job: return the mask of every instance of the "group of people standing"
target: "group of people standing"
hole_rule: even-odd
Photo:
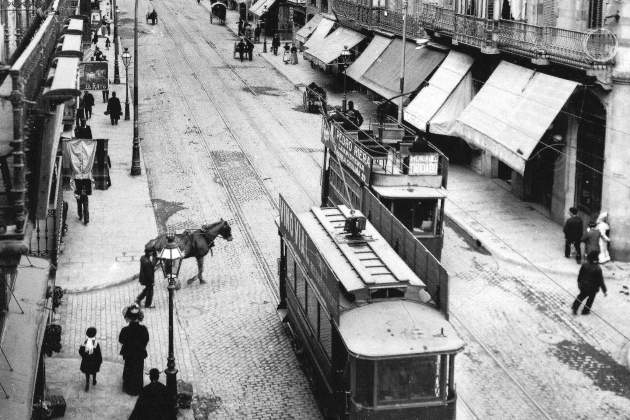
[[[150,383],[143,387],[144,379],[144,361],[148,355],[147,350],[149,339],[149,333],[147,327],[142,324],[144,317],[140,302],[145,299],[145,308],[153,308],[152,302],[155,264],[147,251],[140,261],[140,282],[145,288],[133,304],[123,309],[123,316],[127,324],[119,332],[120,354],[124,360],[124,365],[122,375],[122,388],[124,392],[130,395],[139,397],[129,418],[137,420],[159,420],[169,418],[169,402],[166,386],[159,382],[160,371],[154,368],[150,369],[149,374]],[[85,374],[85,392],[89,391],[91,378],[93,387],[97,384],[96,377],[102,364],[102,355],[99,343],[96,338],[97,331],[95,327],[89,327],[86,332],[86,337],[79,348],[81,359],[80,370]]]
[[[297,53],[298,49],[293,42],[290,47],[288,41],[284,46],[283,62],[286,64],[298,64],[298,57]],[[279,43],[279,38],[278,41]],[[277,52],[277,47],[276,50]]]
[[[586,263],[581,266],[577,279],[579,292],[572,305],[572,311],[575,315],[584,302],[584,306],[581,313],[585,315],[589,314],[596,295],[600,289],[607,295],[607,290],[600,265],[611,260],[609,252],[610,234],[610,229],[607,212],[601,212],[595,222],[589,222],[586,232],[584,232],[582,219],[578,215],[578,209],[573,206],[570,210],[570,216],[566,221],[563,229],[565,236],[565,257],[570,259],[572,247],[578,264],[582,264],[582,243],[584,243],[584,253],[586,257]]]

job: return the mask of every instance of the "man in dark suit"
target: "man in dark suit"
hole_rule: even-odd
[[[91,193],[91,179],[75,179],[75,196],[77,203],[77,208],[79,220],[83,220],[83,221],[86,226],[89,222],[89,199],[88,197]]]
[[[583,307],[582,314],[587,315],[589,314],[596,295],[601,288],[605,296],[607,296],[607,289],[604,282],[602,271],[598,263],[599,257],[599,251],[592,251],[587,254],[587,263],[582,266],[578,275],[578,283],[579,293],[572,305],[572,311],[575,316],[579,308],[583,301],[586,300],[585,306]]]
[[[576,256],[576,260],[579,265],[581,262],[581,254],[580,243],[583,233],[583,220],[577,215],[578,211],[575,207],[569,208],[570,216],[566,221],[563,229],[565,237],[565,257],[569,259],[571,244],[575,248]]]
[[[587,230],[582,237],[580,241],[585,243],[585,249],[584,254],[587,255],[595,250],[598,254],[600,251],[599,243],[600,233],[596,228],[596,222],[589,222]]]
[[[122,113],[122,109],[121,107],[120,100],[116,97],[116,93],[112,91],[112,95],[107,104],[107,109],[106,111],[110,117],[111,123],[113,125],[117,125],[119,120]]]
[[[93,96],[90,92],[86,90],[84,93],[83,102],[87,120],[88,119],[90,119],[92,115],[92,109],[94,105],[95,101]]]
[[[169,400],[166,386],[158,381],[160,373],[158,369],[152,368],[149,372],[150,383],[143,388],[128,420],[165,420],[169,418],[172,411],[168,404]]]
[[[145,308],[155,308],[152,304],[154,283],[155,266],[151,258],[151,252],[145,249],[145,253],[140,260],[140,266],[139,281],[144,287],[143,291],[136,297],[136,303],[140,306],[142,299],[146,298],[145,303]]]

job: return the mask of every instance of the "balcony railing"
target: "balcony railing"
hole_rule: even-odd
[[[479,48],[487,47],[486,43],[494,39],[499,50],[531,58],[542,58],[557,63],[582,69],[591,69],[613,61],[617,46],[617,40],[615,35],[607,31],[581,32],[552,27],[544,27],[508,20],[494,21],[467,15],[455,14],[453,10],[429,4],[423,4],[416,0],[416,14],[408,15],[406,35],[411,38],[422,38],[425,30],[443,36],[451,37],[453,41]],[[384,9],[372,9],[348,0],[334,0],[333,8],[340,18],[354,21],[368,29],[377,28],[400,35],[402,31],[402,13]]]

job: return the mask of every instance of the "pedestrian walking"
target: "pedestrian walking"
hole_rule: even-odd
[[[607,295],[607,289],[605,285],[601,268],[598,264],[599,252],[595,251],[592,251],[587,254],[587,263],[583,265],[580,269],[577,280],[578,284],[579,293],[572,305],[572,311],[575,316],[579,308],[585,299],[587,299],[582,311],[583,316],[589,314],[597,292],[601,289],[606,297]]]
[[[600,232],[596,228],[596,222],[589,222],[587,230],[582,237],[580,241],[585,244],[584,255],[588,255],[591,251],[592,252],[596,251],[599,255],[600,250],[599,246],[599,242]]]
[[[278,48],[279,48],[281,44],[279,36],[276,32],[273,36],[272,41],[272,50],[275,56],[276,55],[277,57],[278,52]]]
[[[283,60],[284,64],[288,64],[291,58],[290,51],[290,47],[287,41],[284,46]]]
[[[93,139],[91,129],[89,125],[86,125],[86,122],[83,118],[80,122],[80,126],[76,127],[75,130],[75,138],[84,139]]]
[[[243,29],[243,20],[241,19],[239,19],[238,24],[238,31],[237,35],[240,36],[242,35]]]
[[[100,346],[96,339],[96,335],[97,331],[95,327],[89,327],[86,331],[86,338],[83,343],[79,348],[79,353],[81,357],[80,369],[85,375],[85,391],[87,392],[89,389],[90,376],[92,376],[92,386],[97,384],[96,376],[102,363],[102,356]]]
[[[107,103],[109,99],[109,89],[103,89],[102,91],[102,95],[103,103]]]
[[[92,41],[95,45],[98,43],[99,36],[98,31],[98,29],[94,31],[94,33]]]
[[[130,395],[138,395],[142,389],[143,383],[143,376],[144,360],[147,356],[146,347],[149,341],[149,333],[145,326],[140,324],[141,312],[137,305],[133,305],[126,309],[125,318],[130,323],[121,329],[119,336],[119,341],[122,345],[120,352],[124,360],[123,377],[123,391]]]
[[[145,299],[145,308],[155,308],[152,304],[154,289],[154,283],[155,265],[151,258],[151,252],[145,249],[145,254],[140,259],[139,283],[144,286],[143,290],[136,298],[135,302],[140,306],[143,299]]]
[[[583,221],[578,215],[578,209],[572,206],[569,210],[570,216],[565,222],[563,230],[565,237],[565,257],[570,259],[571,247],[572,245],[575,250],[577,263],[581,264],[581,251],[580,240],[583,234]]]
[[[111,43],[109,37],[106,37],[105,43],[105,47],[108,51],[111,45]]]
[[[254,44],[251,40],[248,39],[247,41],[246,48],[247,52],[248,60],[251,61],[253,60],[253,56]]]
[[[608,248],[609,248],[610,239],[609,237],[610,227],[608,223],[608,212],[602,212],[599,216],[596,223],[596,228],[599,233],[599,246],[600,250],[599,257],[599,264],[605,263],[611,260]]]
[[[128,420],[166,420],[170,418],[170,414],[172,410],[168,403],[169,400],[166,386],[159,381],[160,370],[153,368],[149,372],[150,383],[144,387],[142,389],[131,414]]]
[[[75,198],[77,202],[77,206],[78,218],[83,221],[86,226],[89,222],[89,195],[91,195],[91,179],[75,179]]]
[[[245,49],[245,45],[242,37],[240,39],[237,45],[237,49],[239,56],[240,61],[242,62],[244,57]]]
[[[76,111],[76,126],[81,126],[83,120],[84,123],[85,122],[87,118],[86,113],[84,106],[84,99],[80,96],[78,100],[78,105]]]
[[[294,43],[292,43],[290,51],[291,51],[291,63],[294,65],[298,64],[298,53],[297,55],[298,50]]]
[[[108,37],[109,36],[111,36],[111,24],[108,19],[106,26],[107,30]]]
[[[110,116],[111,124],[113,125],[117,125],[121,115],[122,115],[122,110],[121,106],[120,101],[116,96],[116,92],[112,92],[112,96],[109,99],[107,103],[107,108],[105,114]]]
[[[83,102],[84,107],[86,116],[86,119],[91,119],[92,113],[92,109],[95,103],[94,97],[93,96],[88,90],[84,91]]]

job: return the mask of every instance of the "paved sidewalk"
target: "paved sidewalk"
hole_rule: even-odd
[[[64,299],[55,316],[55,321],[62,326],[62,351],[47,360],[47,382],[51,393],[64,395],[67,405],[65,419],[122,419],[127,418],[136,399],[123,393],[121,384],[123,361],[119,354],[118,333],[125,323],[122,317],[122,308],[133,302],[142,287],[137,281],[140,257],[143,253],[145,243],[158,233],[144,165],[140,176],[130,176],[133,132],[133,114],[128,121],[123,116],[117,125],[111,125],[109,116],[104,115],[106,106],[99,91],[92,91],[96,101],[92,118],[88,121],[94,138],[109,138],[111,188],[104,190],[94,190],[89,199],[90,222],[85,226],[77,217],[76,202],[72,191],[64,191],[64,200],[69,203],[65,247],[59,259],[56,284],[65,289]],[[157,272],[154,299],[155,309],[145,309],[144,323],[149,330],[150,339],[145,362],[145,374],[152,367],[165,369],[168,347],[168,296],[164,281]],[[83,390],[84,378],[79,370],[80,360],[78,350],[88,326],[95,326],[105,361],[98,376],[98,384],[87,393]],[[195,369],[186,334],[176,313],[174,345],[178,378],[192,383]],[[110,93],[116,92],[125,111],[125,73],[123,63],[119,61],[121,85],[112,84],[114,72],[114,47],[105,50],[105,38],[100,38],[98,46],[109,59]],[[133,16],[132,5],[122,5],[121,15]],[[192,418],[192,410],[180,410],[180,418]],[[160,380],[165,384],[165,377],[162,373]],[[91,56],[91,50],[84,55]]]
[[[103,103],[100,91],[92,91],[96,101],[92,117],[88,122],[94,138],[109,138],[109,154],[112,166],[110,172],[112,186],[106,190],[93,189],[93,193],[89,198],[90,221],[86,226],[78,219],[76,202],[72,191],[64,191],[64,199],[69,205],[67,222],[69,234],[65,238],[65,247],[59,258],[60,269],[57,275],[57,285],[71,292],[92,290],[127,281],[137,278],[139,259],[143,252],[145,243],[158,234],[148,188],[147,177],[142,163],[142,175],[132,177],[130,173],[132,152],[133,120],[121,118],[118,125],[111,125],[109,116],[104,115],[107,103]],[[120,62],[121,85],[112,84],[114,69],[113,61],[109,60],[110,94],[115,91],[120,100],[124,112],[125,92],[124,65]],[[98,47],[110,58],[114,56],[114,46],[107,51],[104,46],[104,38],[100,38]]]

